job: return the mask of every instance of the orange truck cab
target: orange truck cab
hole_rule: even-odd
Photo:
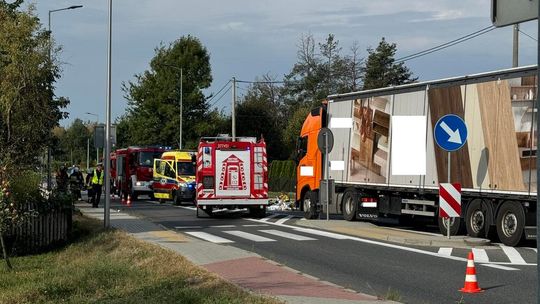
[[[317,210],[318,204],[320,181],[323,175],[322,168],[322,155],[318,148],[317,139],[320,129],[326,125],[326,108],[323,104],[323,106],[313,109],[308,115],[303,124],[300,135],[297,142],[297,175],[296,198],[297,203],[304,212],[305,218],[313,218],[317,216],[320,210]]]

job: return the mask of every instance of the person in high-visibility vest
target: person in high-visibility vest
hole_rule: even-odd
[[[93,208],[97,208],[99,205],[104,179],[103,165],[100,163],[94,171],[92,178],[92,182],[91,180],[93,192],[91,201]]]

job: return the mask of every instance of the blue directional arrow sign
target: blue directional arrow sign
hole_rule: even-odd
[[[461,148],[465,143],[467,139],[468,134],[466,125],[462,118],[456,115],[452,114],[447,114],[439,119],[436,124],[434,128],[434,135],[436,143],[444,150],[450,152],[455,151]]]

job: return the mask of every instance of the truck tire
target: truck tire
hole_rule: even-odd
[[[483,238],[488,237],[489,229],[493,221],[492,216],[491,209],[486,203],[479,199],[471,201],[468,206],[465,219],[466,225],[467,234],[472,237],[481,237]]]
[[[177,194],[176,191],[173,191],[172,194],[172,199],[173,205],[180,206],[181,204],[181,200],[179,199]]]
[[[497,215],[496,224],[497,230],[497,234],[499,238],[502,243],[508,246],[516,246],[523,240],[525,223],[525,213],[520,203],[510,201],[512,202],[506,202],[501,206]]]
[[[343,196],[342,203],[342,211],[344,219],[348,221],[353,221],[357,218],[356,217],[358,202],[357,194],[355,190],[346,190]]]
[[[318,218],[319,215],[317,211],[316,200],[315,196],[317,194],[311,191],[309,189],[304,195],[302,199],[302,204],[304,213],[304,217],[307,219],[313,219]]]
[[[461,234],[464,225],[463,220],[463,219],[459,217],[454,217],[456,218],[450,218],[450,235],[453,236]],[[447,234],[447,219],[445,218],[438,217],[438,223],[439,229],[442,235],[446,236]]]

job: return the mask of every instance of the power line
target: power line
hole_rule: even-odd
[[[208,107],[210,108],[217,104],[231,89],[231,87],[228,87],[228,89],[222,93],[223,94]],[[217,94],[216,95],[217,97]]]
[[[218,92],[209,99],[206,101],[208,102],[212,101],[216,96],[220,94],[220,93],[231,81],[230,79]]]
[[[413,54],[396,59],[394,62],[399,63],[414,59],[449,47],[466,41],[476,37],[487,33],[497,28],[492,25],[487,27],[453,40],[439,45]]]
[[[518,29],[519,32],[533,40],[537,42],[539,41],[535,38],[524,32],[520,29]]]
[[[236,80],[236,82],[240,83],[257,84],[282,84],[286,82],[284,81],[252,81],[240,80]]]

